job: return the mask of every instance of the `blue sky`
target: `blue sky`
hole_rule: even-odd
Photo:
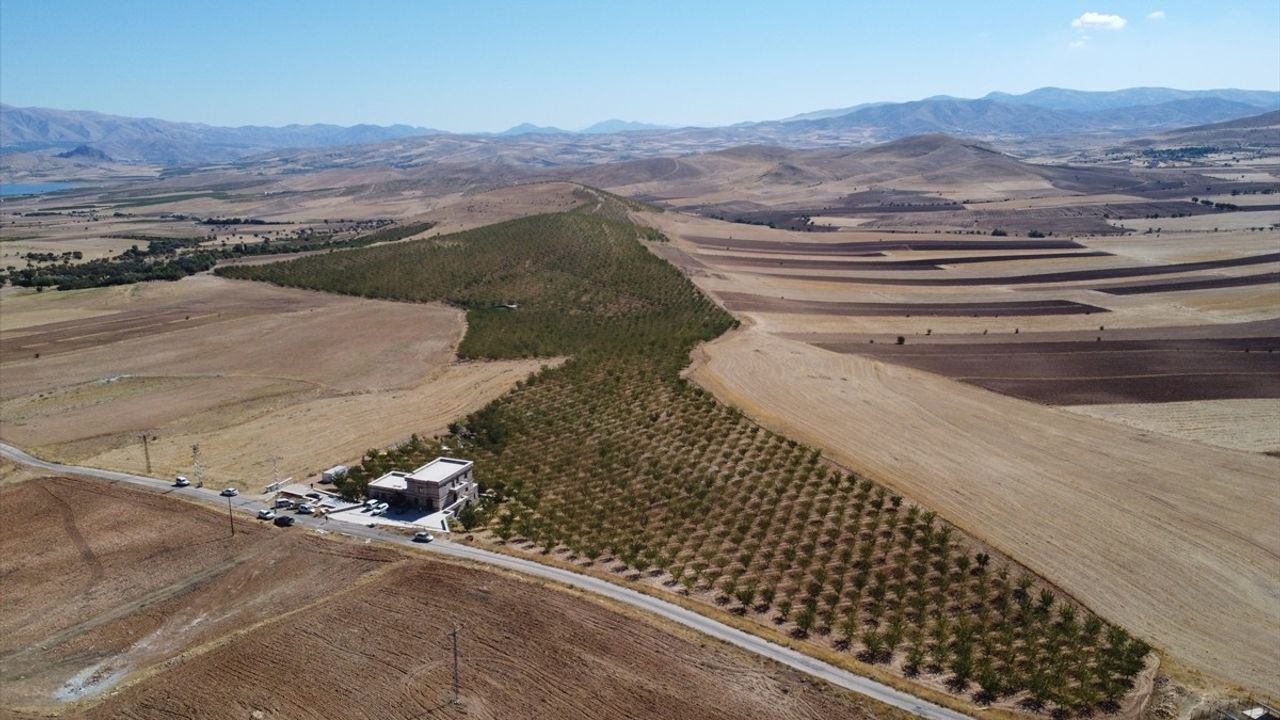
[[[0,0],[0,102],[227,125],[327,122],[424,125],[454,131],[494,131],[525,121],[577,128],[612,116],[680,126],[758,120],[876,100],[911,100],[941,93],[971,98],[993,90],[1020,92],[1047,85],[1087,89],[1111,89],[1141,85],[1280,89],[1280,4],[1277,0],[1106,2],[1032,0],[971,2],[755,2],[556,0],[442,2],[386,0],[360,2],[64,0]]]

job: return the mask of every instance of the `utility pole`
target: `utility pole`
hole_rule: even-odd
[[[232,506],[232,499],[229,495],[227,498],[229,519],[230,525],[231,535],[234,536],[235,534],[234,516]]]
[[[196,481],[196,487],[203,487],[203,469],[201,459],[199,444],[193,444],[191,448],[192,449],[193,475]]]
[[[453,660],[453,683],[452,687],[453,691],[451,704],[456,705],[460,704],[459,658],[458,641],[458,636],[461,626],[455,626],[453,630],[448,634],[452,637]]]
[[[152,473],[152,464],[149,452],[149,432],[145,432],[140,435],[143,444],[146,473],[149,477]]]

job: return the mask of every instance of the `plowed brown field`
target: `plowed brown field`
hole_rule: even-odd
[[[895,717],[899,715],[687,631],[669,629],[567,592],[483,570],[408,556],[397,551],[239,520],[234,538],[222,514],[148,491],[100,481],[42,478],[0,485],[0,505],[13,516],[0,533],[0,574],[5,578],[4,613],[0,617],[0,717],[55,712],[82,718],[502,718],[806,719]],[[449,706],[451,655],[447,631],[461,624],[461,708]]]

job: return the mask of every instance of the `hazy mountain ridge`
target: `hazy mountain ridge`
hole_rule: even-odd
[[[281,127],[250,126],[228,127],[111,115],[87,111],[66,111],[41,108],[20,108],[0,105],[0,149],[11,153],[50,150],[70,150],[80,146],[90,147],[122,161],[175,164],[225,161],[276,149],[317,147],[381,142],[408,137],[436,134],[441,131],[405,125],[381,126],[363,124],[347,127],[328,124],[294,124]]]
[[[1206,90],[1183,90],[1159,87],[1140,87],[1111,91],[1083,91],[1052,87],[1044,87],[1021,94],[1011,94],[995,91],[981,98],[1007,103],[1031,105],[1058,110],[1072,110],[1085,112],[1148,105],[1156,105],[1173,101],[1215,98],[1251,105],[1266,109],[1280,108],[1280,92],[1244,90],[1230,88]]]
[[[124,163],[195,165],[255,158],[296,162],[303,167],[337,167],[373,164],[407,167],[443,162],[478,162],[512,167],[581,165],[716,151],[747,144],[808,148],[861,146],[920,134],[941,133],[978,138],[1007,148],[1024,141],[1056,136],[1121,142],[1158,132],[1239,119],[1280,108],[1280,92],[1227,89],[1188,91],[1160,88],[1137,88],[1108,92],[1043,88],[1019,95],[992,93],[976,100],[940,95],[904,103],[869,103],[842,110],[820,110],[779,121],[743,123],[722,127],[664,128],[636,121],[607,120],[578,131],[524,123],[497,134],[454,134],[408,125],[379,126],[293,125],[277,128],[254,126],[232,128],[105,115],[97,113],[0,106],[0,149],[6,152],[59,152],[86,145]]]

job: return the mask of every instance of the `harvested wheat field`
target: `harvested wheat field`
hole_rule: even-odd
[[[796,718],[867,718],[899,716],[734,650],[681,631],[672,633],[570,593],[480,570],[410,557],[395,551],[241,520],[232,538],[222,514],[150,492],[100,481],[45,478],[0,486],[2,506],[26,508],[21,521],[6,523],[0,542],[7,585],[0,668],[5,687],[3,714],[60,712],[67,717],[106,718],[365,718],[456,717],[459,709],[449,706],[451,655],[446,632],[461,623],[462,701],[466,717]]]
[[[1280,460],[1263,454],[1273,447],[1277,408],[1275,256],[1258,233],[1221,233],[1209,254],[1187,237],[1155,239],[1162,251],[1146,252],[1147,237],[1108,239],[1097,248],[1115,257],[1088,257],[1093,238],[1075,238],[1076,250],[1026,259],[1028,241],[1015,238],[938,239],[951,256],[1016,256],[1016,270],[1005,262],[930,264],[934,238],[854,232],[801,234],[668,214],[647,216],[673,240],[662,252],[745,322],[744,327],[699,349],[689,377],[771,429],[822,448],[832,460],[880,480],[1019,560],[1111,621],[1124,625],[1177,660],[1227,685],[1280,695],[1280,654],[1274,641],[1280,621]],[[764,252],[804,270],[761,266]],[[1154,291],[1106,292],[1146,282],[1160,284]],[[818,260],[850,264],[813,275]],[[892,263],[881,273],[866,269],[876,262]],[[1233,278],[1239,275],[1265,275],[1246,284]],[[1076,405],[1076,413],[1045,405]],[[1101,289],[1080,282],[1106,279]]]
[[[397,303],[335,296],[200,275],[174,282],[52,293],[11,294],[4,299],[4,325],[1,331],[0,438],[51,459],[137,472],[146,470],[139,434],[149,432],[152,469],[157,474],[190,473],[192,444],[200,443],[206,480],[253,488],[271,479],[273,455],[278,457],[281,476],[307,477],[332,464],[358,457],[370,448],[402,441],[414,433],[432,433],[492,399],[539,367],[535,361],[455,362],[454,351],[463,331],[463,312],[441,305]]]

